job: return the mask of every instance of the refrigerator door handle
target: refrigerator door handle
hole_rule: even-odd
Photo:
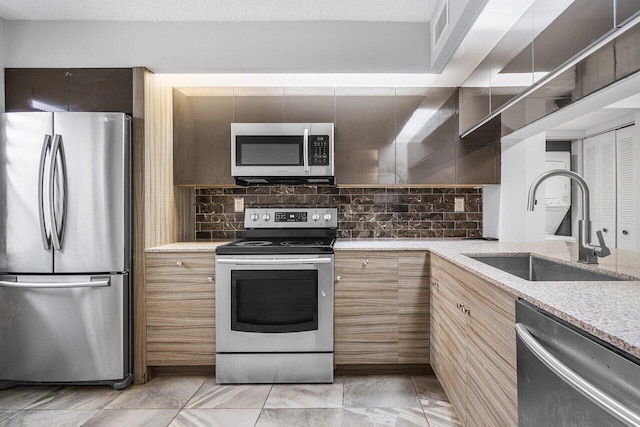
[[[56,134],[54,138],[51,160],[51,167],[49,177],[49,199],[50,217],[53,230],[51,234],[55,250],[61,250],[62,248],[65,224],[67,197],[67,178],[66,161],[64,151],[64,147],[61,135]],[[62,176],[62,209],[59,224],[56,216],[55,207],[56,200],[55,195],[55,186],[56,188],[55,174],[58,163],[58,155],[59,153]]]
[[[111,285],[109,277],[94,277],[90,281],[50,283],[48,282],[21,282],[6,280],[0,280],[0,287],[19,288],[25,289],[38,288],[45,288],[49,289],[58,288],[82,288],[103,287],[107,287]]]
[[[39,165],[38,188],[38,216],[40,225],[40,229],[44,248],[48,251],[51,247],[51,234],[47,229],[44,206],[44,193],[45,165],[47,155],[51,150],[51,135],[46,134],[44,138]]]

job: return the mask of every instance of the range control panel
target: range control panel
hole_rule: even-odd
[[[307,212],[298,212],[300,211],[289,212],[275,211],[275,222],[307,222]]]
[[[309,166],[325,166],[329,165],[329,135],[309,135]]]
[[[245,217],[244,224],[245,228],[337,228],[337,209],[333,208],[313,208],[309,209],[297,208],[249,208],[245,210]]]

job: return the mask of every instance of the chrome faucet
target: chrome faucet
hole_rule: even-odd
[[[597,231],[596,233],[600,246],[592,245],[591,240],[590,201],[590,194],[588,186],[584,179],[578,174],[574,172],[562,169],[554,169],[546,172],[537,177],[532,183],[529,190],[527,210],[533,211],[536,203],[535,196],[537,189],[542,182],[551,177],[558,176],[564,176],[573,180],[577,183],[581,190],[582,196],[582,219],[578,221],[578,250],[579,256],[578,261],[583,263],[594,264],[598,264],[598,257],[605,257],[611,254],[610,250],[606,245],[601,231]]]

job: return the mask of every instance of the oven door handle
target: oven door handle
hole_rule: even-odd
[[[277,265],[300,264],[324,264],[333,262],[332,258],[258,258],[219,258],[215,261],[220,264],[250,265]]]

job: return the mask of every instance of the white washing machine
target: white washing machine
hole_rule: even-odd
[[[553,236],[556,232],[568,211],[571,206],[571,182],[569,178],[559,176],[548,179],[545,183],[545,204],[546,226],[546,234]],[[562,169],[571,170],[571,154],[568,152],[546,152],[546,170],[557,169]]]

